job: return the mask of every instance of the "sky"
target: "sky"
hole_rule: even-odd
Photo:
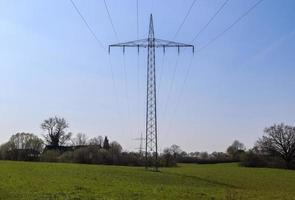
[[[276,123],[295,124],[295,77],[295,0],[265,0],[228,31],[204,49],[197,51],[221,33],[258,0],[230,0],[204,31],[191,43],[193,39],[225,1],[223,0],[197,0],[181,26],[193,0],[166,0],[156,1],[138,0],[138,28],[137,24],[137,0],[106,0],[114,28],[112,28],[103,0],[73,0],[102,45],[97,42],[80,17],[69,0],[0,0],[0,143],[6,142],[12,134],[19,132],[29,132],[42,136],[43,132],[40,127],[43,120],[53,116],[64,117],[69,123],[68,131],[75,134],[81,132],[91,137],[102,135],[119,142],[125,150],[134,151],[139,147],[139,141],[134,139],[145,133],[145,106],[147,49],[141,49],[139,55],[136,49],[127,49],[124,55],[121,49],[114,49],[108,54],[106,45],[148,37],[149,14],[153,13],[156,38],[171,40],[195,45],[196,53],[184,49],[178,54],[176,49],[169,49],[164,55],[161,49],[156,50],[158,128],[158,142],[160,151],[173,144],[177,144],[185,151],[224,151],[236,139],[244,143],[250,149],[257,139],[263,135],[263,129]],[[181,25],[180,32],[176,33]]]

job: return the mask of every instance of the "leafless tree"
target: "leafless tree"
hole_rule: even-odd
[[[63,145],[68,141],[70,140],[72,134],[71,133],[67,133],[66,134],[65,129],[69,127],[68,123],[67,122],[64,118],[52,117],[51,118],[44,120],[45,121],[41,124],[41,128],[46,131],[47,131],[47,133],[44,137],[47,143],[53,146],[53,147],[57,147],[61,145]]]
[[[42,151],[43,149],[43,141],[35,135],[30,133],[18,133],[11,136],[8,142],[0,146],[0,155],[1,159],[16,160],[36,160]]]
[[[89,144],[92,145],[99,145],[97,146],[102,147],[103,143],[104,140],[102,136],[99,136],[97,137],[92,138],[89,140]]]
[[[180,154],[182,151],[180,147],[181,146],[179,146],[175,144],[173,144],[172,146],[171,144],[170,150],[171,154],[175,156]]]
[[[82,133],[78,133],[75,138],[72,139],[72,141],[73,145],[77,146],[81,146],[89,144],[88,143],[88,139],[86,135],[87,134]]]
[[[282,124],[276,125],[276,124],[272,126],[267,128],[264,130],[265,134],[262,138],[259,139],[256,145],[256,148],[263,152],[273,155],[277,155],[281,157],[286,163],[286,167],[289,168],[291,167],[291,163],[295,160],[295,127],[290,126]]]
[[[41,152],[43,148],[43,141],[35,135],[30,133],[18,133],[16,134],[11,136],[10,141],[9,139],[10,148],[12,149],[16,149],[20,150],[29,149]]]

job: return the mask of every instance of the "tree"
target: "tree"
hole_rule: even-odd
[[[18,133],[16,134],[11,136],[9,141],[4,145],[1,146],[1,152],[2,156],[4,159],[17,160],[34,160],[38,159],[39,156],[43,149],[43,141],[35,135],[30,133]]]
[[[103,137],[102,136],[98,136],[98,137],[91,138],[89,141],[89,145],[96,145],[100,147],[101,148],[102,148],[103,142]]]
[[[265,135],[257,141],[256,146],[261,152],[271,155],[280,157],[285,161],[286,165],[287,168],[291,168],[291,163],[295,161],[295,127],[289,126],[282,123],[278,125],[274,124],[273,126],[269,127],[264,130]]]
[[[121,153],[122,153],[122,147],[118,142],[114,141],[110,143],[110,150],[112,158],[112,163],[115,164],[119,162],[119,158]]]
[[[178,145],[175,144],[171,145],[171,147],[167,150],[170,151],[170,154],[173,155],[174,159],[175,158],[179,155],[180,155],[182,151],[180,147]]]
[[[43,130],[48,132],[47,135],[44,136],[45,139],[48,144],[54,147],[59,147],[57,146],[63,145],[68,141],[70,140],[72,134],[70,133],[66,134],[65,129],[69,127],[68,123],[67,122],[64,118],[52,117],[51,118],[44,120],[44,121],[41,125],[41,127]]]
[[[12,135],[9,141],[10,145],[11,148],[16,149],[29,149],[34,150],[40,152],[43,150],[43,141],[37,136],[33,134],[29,133],[24,133],[24,132],[22,133],[18,133],[14,135]]]
[[[107,137],[108,136],[105,136],[103,144],[103,149],[109,150],[110,148],[109,141]]]
[[[86,141],[88,140],[86,134],[82,133],[78,133],[75,138],[74,137],[72,141],[73,145],[78,146],[83,146],[87,145],[88,142]]]
[[[197,152],[190,152],[189,155],[190,157],[194,157],[198,158],[200,153],[201,152],[195,151]]]
[[[200,152],[199,154],[199,158],[203,160],[208,160],[209,159],[209,155],[208,152],[204,151],[206,152]]]
[[[240,160],[240,158],[241,154],[245,152],[246,149],[244,144],[240,142],[237,140],[236,140],[227,148],[227,152],[231,157],[232,159],[236,160]]]
[[[6,160],[10,159],[9,155],[8,151],[9,152],[10,147],[10,143],[8,142],[5,143],[0,146],[0,159],[2,160]]]
[[[172,150],[171,152],[171,147],[169,148],[165,148],[163,152],[163,153],[160,158],[161,160],[161,164],[166,167],[176,166],[177,161],[176,160],[174,156]]]
[[[226,153],[220,152],[215,152],[217,151],[213,152],[210,154],[210,158],[213,160],[218,161],[224,161],[228,159],[228,155]]]
[[[116,154],[119,155],[122,151],[122,147],[118,142],[114,141],[110,143],[110,148],[112,152],[112,154]]]

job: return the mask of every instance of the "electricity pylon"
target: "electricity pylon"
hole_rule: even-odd
[[[156,171],[158,171],[158,143],[157,136],[158,138],[157,127],[157,122],[156,89],[156,81],[155,58],[155,48],[163,48],[163,52],[165,53],[166,48],[173,47],[178,49],[178,53],[180,52],[180,48],[190,47],[194,53],[194,45],[185,44],[167,40],[157,39],[154,37],[154,33],[153,18],[151,13],[150,18],[148,39],[143,39],[121,43],[109,45],[109,54],[111,47],[122,47],[124,54],[126,47],[137,47],[139,53],[139,48],[147,48],[148,52],[147,63],[147,84],[146,107],[146,128],[145,143],[146,141],[145,150],[145,157],[146,163],[145,161],[146,170],[150,166],[155,168]]]
[[[139,152],[140,156],[142,156],[143,152],[143,141],[146,139],[143,138],[142,131],[140,137],[141,138],[134,138],[134,140],[140,141],[140,143],[139,148],[135,148],[140,151]]]

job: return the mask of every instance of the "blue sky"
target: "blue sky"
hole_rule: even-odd
[[[69,0],[33,1],[0,0],[0,141],[5,143],[12,134],[20,131],[31,132],[39,135],[43,134],[40,125],[42,120],[55,115],[65,117],[71,125],[68,131],[75,133],[82,132],[91,137],[99,135],[108,135],[111,140],[116,140],[121,143],[124,149],[132,150],[139,146],[139,142],[132,139],[140,136],[140,132],[144,133],[145,115],[145,92],[146,52],[143,48],[138,56],[135,49],[128,50],[124,56],[120,49],[114,49],[110,56],[114,77],[113,81],[109,64],[107,50],[100,47],[82,21]],[[236,138],[251,148],[258,137],[262,136],[264,127],[281,122],[294,125],[295,71],[295,0],[264,0],[259,6],[225,34],[202,51],[194,55],[188,78],[183,86],[192,52],[184,49],[178,56],[177,50],[168,50],[165,55],[159,49],[156,59],[158,92],[159,145],[161,149],[175,143],[188,151],[223,151]],[[107,2],[118,37],[115,37],[102,0],[90,1],[75,0],[76,4],[99,39],[104,45],[137,39],[136,0],[117,1],[109,0]],[[191,4],[191,0],[179,0],[147,1],[139,0],[139,38],[146,38],[148,31],[148,23],[150,12],[154,15],[155,37],[172,40]],[[204,45],[227,27],[258,0],[230,0],[215,19],[194,43],[197,49]],[[199,30],[204,26],[224,1],[220,0],[197,0],[175,41],[190,43]],[[124,59],[126,64],[126,74],[124,70]]]

